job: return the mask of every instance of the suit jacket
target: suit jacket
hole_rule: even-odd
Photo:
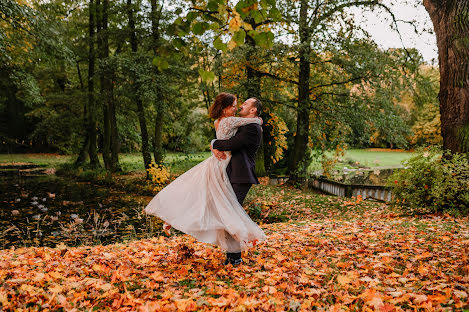
[[[227,174],[231,183],[241,183],[260,184],[255,174],[255,157],[261,141],[262,135],[262,131],[260,125],[256,124],[249,124],[238,128],[236,135],[227,140],[215,140],[213,144],[213,148],[222,151],[232,151],[232,157],[227,167]]]

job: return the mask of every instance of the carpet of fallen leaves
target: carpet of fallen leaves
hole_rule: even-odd
[[[268,237],[268,241],[242,254],[246,263],[236,267],[223,265],[224,255],[220,249],[196,241],[188,235],[154,238],[104,246],[68,247],[62,244],[55,248],[13,248],[0,251],[0,311],[26,310],[123,311],[360,311],[429,311],[469,309],[469,219],[445,216],[405,217],[391,212],[386,205],[364,203],[316,194],[308,194],[320,208],[309,207],[309,202],[300,196],[302,192],[279,188],[258,188],[251,200],[263,204],[262,209],[278,210],[282,201],[287,212],[304,209],[306,216],[302,221],[299,215],[287,222],[261,225]],[[272,192],[284,191],[273,197]],[[311,216],[305,212],[314,210]],[[334,208],[326,210],[327,205]]]

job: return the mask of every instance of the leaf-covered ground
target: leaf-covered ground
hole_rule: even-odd
[[[402,217],[382,204],[346,200],[282,187],[257,186],[248,199],[247,210],[257,206],[261,221],[269,215],[290,215],[289,221],[262,225],[268,237],[267,241],[243,254],[245,263],[237,267],[223,266],[224,255],[219,249],[197,242],[189,236],[158,237],[121,244],[74,247],[60,245],[56,248],[19,248],[0,251],[0,310],[7,311],[19,309],[39,310],[154,311],[298,311],[318,310],[339,311],[402,311],[469,310],[469,222],[467,218],[455,218],[447,216]]]

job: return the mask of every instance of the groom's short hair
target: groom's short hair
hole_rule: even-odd
[[[252,105],[252,106],[256,108],[256,116],[260,116],[262,113],[262,104],[260,100],[255,97],[250,98],[254,100],[254,101]]]

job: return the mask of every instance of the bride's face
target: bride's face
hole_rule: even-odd
[[[229,106],[223,109],[223,116],[226,117],[230,117],[234,116],[237,110],[237,99],[235,99],[231,106]]]

